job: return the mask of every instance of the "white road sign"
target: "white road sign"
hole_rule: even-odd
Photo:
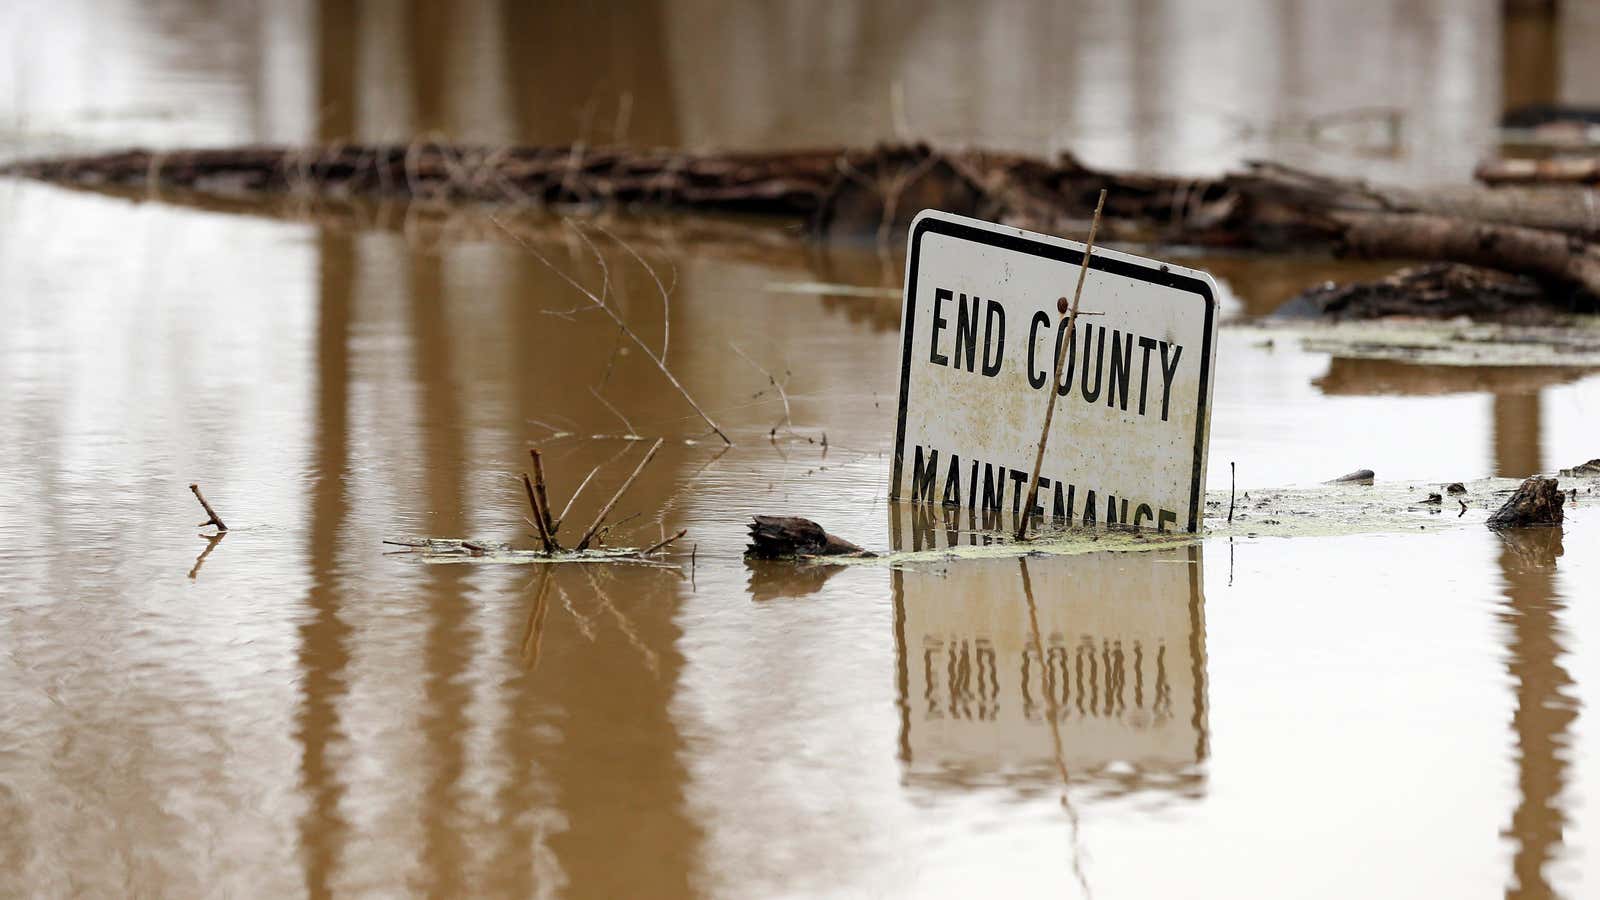
[[[901,338],[901,376],[891,498],[1016,516],[1021,512],[1040,435],[1059,336],[1057,299],[1072,294],[1083,255],[1083,244],[931,210],[921,213],[911,227]],[[1034,512],[1083,524],[1122,524],[1148,529],[1197,531],[1201,525],[1216,345],[1216,286],[1204,272],[1096,247],[1092,254],[1080,305],[1081,312],[1066,358]]]

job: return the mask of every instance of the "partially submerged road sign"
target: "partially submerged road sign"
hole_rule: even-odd
[[[918,215],[911,228],[902,327],[901,378],[891,497],[1016,516],[1021,512],[1043,422],[1059,334],[1057,300],[1072,293],[1083,256],[1083,244],[931,210]],[[1201,524],[1216,343],[1216,286],[1204,272],[1096,247],[1091,255],[1073,342],[1067,347],[1056,410],[1042,467],[1035,513],[1083,524],[1121,524],[1153,529],[1197,531]]]

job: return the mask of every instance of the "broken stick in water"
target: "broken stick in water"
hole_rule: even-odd
[[[534,475],[533,486],[538,498],[545,530],[554,538],[559,528],[559,521],[552,518],[551,509],[547,494],[541,451],[537,447],[529,450],[532,461]]]
[[[204,497],[196,483],[192,483],[188,486],[194,494],[209,518],[196,526],[201,528],[213,525],[217,527],[219,533],[229,531],[227,527]]]
[[[530,522],[534,525],[536,533],[546,554],[556,552],[560,549],[547,524],[549,520],[547,512],[541,503],[539,494],[532,481],[527,474],[523,473],[521,477],[532,512],[532,518]]]
[[[1107,192],[1102,188],[1093,216],[1081,263],[1079,276],[1069,311],[1064,297],[1058,301],[1058,330],[1064,322],[1065,338],[1057,346],[1052,385],[1059,385],[1067,348],[1073,344],[1075,323],[1079,313],[1079,302],[1105,203]],[[1040,472],[1059,391],[1049,389],[1045,416],[1025,503],[1017,526],[1016,537],[1019,541],[1025,539],[1028,525],[1037,497]]]
[[[1236,479],[1236,462],[1230,461],[1230,490],[1229,507],[1227,521],[1231,526],[1233,519],[1235,507]]]
[[[688,529],[681,529],[673,535],[662,540],[641,551],[639,555],[647,557],[652,555],[685,536]]]

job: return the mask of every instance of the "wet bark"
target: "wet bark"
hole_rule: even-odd
[[[813,556],[871,555],[857,545],[829,533],[813,521],[799,517],[756,515],[749,526],[750,542],[745,554],[748,558],[771,559]]]
[[[1547,230],[1424,214],[1354,213],[1333,216],[1343,226],[1342,247],[1356,256],[1413,258],[1461,263],[1531,276],[1549,282],[1581,288],[1592,297],[1600,297],[1600,246],[1577,237]]]
[[[1558,486],[1557,480],[1552,478],[1531,477],[1525,480],[1501,508],[1492,514],[1487,521],[1487,525],[1494,529],[1560,525],[1563,520],[1563,508],[1565,496]]]

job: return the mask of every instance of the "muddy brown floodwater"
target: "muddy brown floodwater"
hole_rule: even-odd
[[[0,189],[0,894],[8,896],[978,896],[1581,896],[1600,881],[1600,757],[1592,712],[1600,684],[1600,499],[1580,498],[1561,532],[1502,538],[1478,527],[1342,537],[1241,538],[1158,552],[800,570],[742,562],[743,524],[752,512],[806,515],[871,549],[891,546],[896,512],[885,503],[894,410],[900,258],[844,248],[808,248],[760,229],[667,219],[605,222],[675,284],[668,313],[639,262],[600,236],[620,309],[654,347],[670,324],[669,365],[737,442],[726,452],[638,352],[613,354],[619,336],[551,270],[509,241],[309,224],[144,204],[7,181]],[[1593,21],[1515,37],[1571,47],[1533,73],[1496,68],[1503,37],[1495,4],[1375,3],[1360,16],[1319,4],[1147,3],[1102,10],[862,5],[642,3],[621,12],[530,12],[520,3],[419,4],[60,3],[5,9],[0,120],[7,155],[100,147],[399,137],[437,128],[464,139],[551,141],[619,136],[677,145],[771,146],[912,136],[1047,151],[1072,147],[1094,165],[1214,171],[1252,154],[1412,183],[1463,178],[1484,147],[1503,92],[1592,82]],[[1418,485],[1557,469],[1600,455],[1600,378],[1583,369],[1431,366],[1342,358],[1235,328],[1222,335],[1209,486],[1223,488],[1235,460],[1241,489],[1315,483],[1363,466]],[[623,431],[669,440],[622,507],[621,541],[690,530],[678,568],[430,566],[383,554],[382,539],[434,534],[526,542],[519,472],[530,444],[544,447],[557,501],[595,464],[610,460],[591,492],[614,489],[645,448]],[[1260,314],[1313,281],[1371,271],[1313,259],[1186,258],[1224,280],[1230,317]],[[1364,125],[1337,146],[1305,136],[1308,115],[1395,104],[1405,121],[1398,148]],[[595,260],[556,222],[539,245],[563,271],[598,285]],[[196,537],[193,480],[233,528],[220,541]],[[783,411],[761,368],[785,379],[794,421],[769,438]]]

